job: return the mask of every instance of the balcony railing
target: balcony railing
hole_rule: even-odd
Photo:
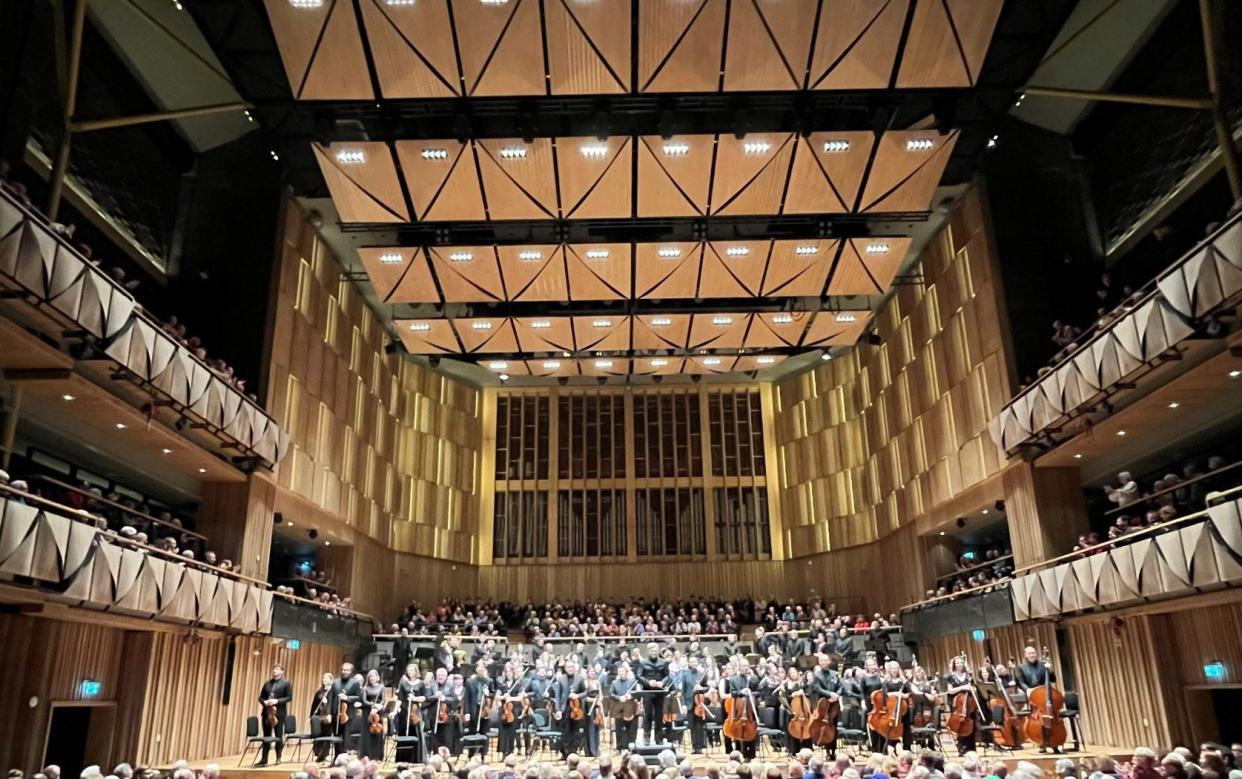
[[[1242,489],[1231,490],[1218,505],[1131,534],[1015,572],[1011,587],[1015,620],[1037,619],[1100,608],[1115,608],[1146,601],[1193,594],[1200,591],[1242,584]]]
[[[165,332],[159,323],[145,313],[130,293],[82,255],[36,213],[15,199],[10,192],[0,188],[0,285],[33,303],[57,327],[49,328],[56,339],[64,332],[76,333],[93,340],[98,349],[160,406],[168,406],[188,420],[193,428],[206,430],[239,456],[253,458],[269,468],[276,466],[287,450],[288,437],[266,412],[186,347]]]
[[[1227,307],[1242,291],[1242,215],[1238,215],[1173,264],[1141,291],[1142,297],[1115,321],[1095,332],[1084,343],[1012,399],[988,425],[996,446],[1008,452],[1043,438],[1137,378],[1154,369],[1182,343],[1191,337],[1209,316]]]

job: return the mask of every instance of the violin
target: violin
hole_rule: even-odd
[[[447,701],[444,701],[439,704],[436,721],[437,725],[447,723],[450,715],[449,709],[449,705]]]
[[[871,694],[871,710],[867,718],[868,727],[888,741],[900,740],[904,734],[904,719],[909,710],[910,702],[907,694],[900,692],[887,692],[880,688]]]
[[[384,731],[384,726],[380,714],[374,710],[369,714],[368,721],[368,726],[370,734],[382,734]]]
[[[340,701],[337,718],[338,725],[343,725],[349,721],[348,702],[343,694]]]
[[[408,725],[411,727],[418,727],[421,723],[421,716],[418,705],[412,701],[407,702],[408,712]]]
[[[796,691],[788,701],[788,708],[790,715],[790,721],[787,729],[790,736],[797,740],[802,741],[808,740],[811,736],[812,710],[808,699],[802,691]]]
[[[582,706],[580,698],[572,697],[569,701],[568,708],[569,718],[574,721],[582,721],[585,717],[585,712]]]
[[[756,740],[758,727],[756,719],[753,697],[748,690],[743,697],[737,696],[727,699],[724,704],[727,715],[722,731],[724,735],[735,741],[742,742],[750,742]]]
[[[506,700],[502,708],[501,720],[506,724],[510,724],[515,721],[516,717],[514,702],[510,700]]]
[[[278,722],[277,708],[275,704],[269,704],[264,707],[264,713],[266,724],[271,728],[275,728]]]
[[[1047,647],[1043,647],[1044,685],[1031,689],[1028,693],[1029,714],[1025,724],[1025,732],[1027,737],[1042,749],[1050,747],[1057,748],[1063,745],[1067,738],[1067,729],[1059,713],[1064,707],[1064,697],[1061,691],[1051,684],[1050,657]]]

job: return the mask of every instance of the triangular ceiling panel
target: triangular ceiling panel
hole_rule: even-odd
[[[812,316],[810,312],[765,312],[754,315],[745,341],[746,348],[774,348],[798,346]]]
[[[826,0],[819,19],[819,27],[808,80],[811,89],[827,90],[850,89],[881,89],[889,85],[903,29],[907,18],[910,0]]]
[[[434,270],[446,302],[502,302],[505,297],[499,269],[493,248],[488,247],[430,247],[429,252]]]
[[[359,0],[380,88],[385,98],[430,98],[459,96],[461,87],[458,74],[447,0],[424,0],[406,4],[386,2],[382,0]]]
[[[853,345],[870,322],[871,313],[867,311],[855,311],[841,312],[821,311],[816,314],[807,329],[803,342],[803,347],[846,346]]]
[[[318,6],[305,4],[295,5],[285,0],[264,0],[292,92],[296,99],[329,100],[374,99],[374,95],[352,1],[348,0],[330,0]]]
[[[969,87],[975,84],[1004,0],[921,0],[915,9],[902,59],[896,86],[900,88]]]
[[[910,212],[930,210],[932,198],[950,158],[959,134],[959,130],[953,130],[944,136],[932,131],[888,131],[880,139],[868,177],[859,210],[865,212]]]
[[[694,135],[663,139],[659,136],[644,136],[639,139],[638,154],[638,216],[706,216],[710,180],[714,153],[714,137],[709,135]]]
[[[713,92],[718,90],[723,39],[725,3],[720,0],[645,0],[639,23],[639,87],[641,92]]]
[[[632,208],[632,161],[633,145],[630,138],[618,136],[603,141],[593,138],[561,138],[557,140],[557,173],[559,177],[560,195],[566,218],[617,218],[630,216]]]
[[[628,31],[631,23],[631,0],[594,0],[587,2],[564,0],[546,0],[543,4],[547,39],[549,75],[553,94],[604,94],[627,93],[630,89],[630,35],[617,31]]]
[[[692,350],[703,349],[736,349],[742,347],[750,316],[747,312],[731,313],[695,314],[692,319],[688,348]]]
[[[543,49],[538,0],[513,0],[505,3],[471,1],[453,4],[456,37],[467,94],[471,96],[534,95],[547,94],[543,66]]]
[[[784,195],[794,143],[795,134],[748,134],[741,140],[732,135],[721,135],[717,143],[717,157],[711,197],[713,214],[728,215],[767,214],[779,213]]]
[[[486,216],[473,149],[469,144],[452,139],[427,141],[396,141],[395,148],[418,221],[484,220]]]
[[[601,315],[599,316],[577,316],[572,318],[577,351],[614,351],[625,350],[630,347],[630,335],[629,316]]]
[[[688,339],[691,316],[687,314],[655,314],[653,315],[639,315],[634,318],[632,345],[633,349],[685,349]]]
[[[573,326],[571,317],[531,317],[517,318],[513,320],[521,351],[530,353],[547,352],[552,353],[571,352],[575,349],[573,333]]]
[[[517,139],[483,139],[476,141],[480,173],[482,177],[489,215],[492,220],[557,218],[558,213],[552,144],[549,138],[539,138],[530,143]]]
[[[565,258],[569,283],[570,300],[604,300],[627,299],[632,295],[631,272],[631,244],[573,244],[565,247]]]
[[[448,320],[432,319],[430,320],[394,320],[393,324],[406,350],[414,354],[430,354],[456,353],[462,350]]]
[[[531,245],[509,246],[498,246],[497,251],[508,299],[512,301],[555,301],[567,299],[568,290],[562,248],[555,245]]]
[[[702,247],[700,243],[663,243],[659,244],[637,244],[635,248],[635,297],[641,299],[652,299],[667,298],[674,299],[694,297],[697,289]]]
[[[828,286],[828,295],[881,295],[887,292],[903,260],[911,242],[909,237],[890,237],[886,238],[852,239],[846,240]]]
[[[770,90],[797,90],[803,87],[812,32],[819,0],[735,0],[730,7],[724,81],[725,91]]]
[[[386,144],[378,142],[334,143],[327,147],[317,143],[311,145],[342,222],[407,222],[409,218],[391,154]]]
[[[463,346],[467,353],[513,353],[519,351],[513,328],[509,319],[498,318],[461,318],[453,320],[453,325]]]
[[[696,297],[710,298],[754,297],[759,294],[770,247],[770,241],[729,241],[708,243],[705,248],[698,292]]]
[[[823,293],[825,284],[839,247],[839,240],[819,240],[799,241],[774,241],[760,294],[767,296],[780,296],[785,297],[808,296],[818,297]]]
[[[381,302],[394,304],[440,302],[440,298],[422,248],[398,247],[357,248],[358,254]]]
[[[783,212],[789,214],[814,213],[848,213],[853,211],[876,137],[874,133],[867,131],[819,132],[798,138]]]

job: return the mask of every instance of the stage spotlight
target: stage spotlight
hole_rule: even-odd
[[[967,523],[966,517],[958,517],[955,521],[956,527],[960,529],[965,527]]]
[[[313,528],[307,531],[307,536],[312,540],[318,539],[319,534],[317,530]]]

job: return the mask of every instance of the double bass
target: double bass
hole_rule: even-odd
[[[1028,700],[1029,712],[1025,725],[1026,736],[1040,748],[1059,748],[1067,741],[1067,729],[1059,713],[1064,707],[1064,697],[1061,691],[1051,684],[1050,657],[1047,647],[1043,647],[1044,684],[1028,691]]]
[[[991,664],[989,658],[985,658],[985,665],[992,677],[994,682],[1000,693],[1001,698],[989,700],[989,707],[1002,709],[1002,719],[998,730],[994,733],[993,741],[999,746],[1015,749],[1020,748],[1024,741],[1025,718],[1018,713],[1017,709],[1008,693],[1007,686]]]
[[[726,719],[722,729],[723,734],[734,741],[741,742],[751,742],[757,738],[758,725],[756,719],[756,711],[752,693],[748,689],[743,696],[735,696],[725,700]]]

